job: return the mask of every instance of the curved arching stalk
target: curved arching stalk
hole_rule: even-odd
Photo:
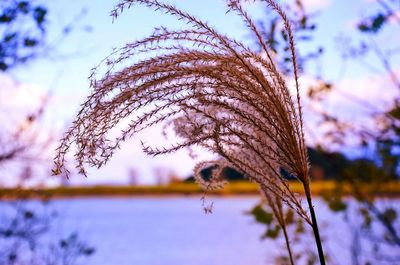
[[[116,19],[126,8],[139,4],[164,12],[186,22],[187,28],[180,30],[170,30],[164,27],[156,29],[152,35],[116,50],[96,67],[90,75],[92,93],[83,104],[73,124],[62,139],[55,158],[54,174],[70,174],[66,167],[66,156],[72,145],[76,145],[75,159],[78,172],[85,175],[87,166],[101,167],[109,160],[122,143],[139,132],[155,125],[163,123],[173,128],[180,142],[165,147],[153,147],[143,143],[143,151],[150,155],[160,155],[197,145],[220,156],[213,162],[216,168],[210,180],[220,183],[222,168],[228,166],[237,170],[285,203],[314,228],[321,264],[325,264],[314,211],[312,205],[309,185],[308,160],[304,137],[294,39],[290,24],[283,10],[272,0],[263,0],[281,16],[288,38],[288,43],[291,50],[296,89],[295,100],[289,89],[256,25],[243,8],[239,0],[227,0],[229,11],[236,12],[256,36],[264,50],[265,56],[255,52],[244,44],[220,33],[206,23],[172,5],[156,0],[122,0],[110,14]],[[281,173],[282,169],[303,183],[310,208],[311,219]],[[210,164],[206,161],[199,163],[196,172]],[[124,127],[115,137],[115,128],[121,128],[123,123]]]

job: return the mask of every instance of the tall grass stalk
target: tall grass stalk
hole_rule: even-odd
[[[285,241],[286,246],[290,262],[291,265],[295,265],[289,237],[287,231],[286,221],[284,215],[281,201],[277,197],[272,194],[271,196],[268,191],[264,191],[264,194],[266,198],[268,204],[272,210],[274,216],[282,230],[284,235]]]
[[[217,154],[219,158],[212,161],[201,161],[195,168],[196,180],[206,188],[219,188],[224,182],[223,169],[228,166],[237,170],[259,185],[266,192],[271,193],[294,210],[313,227],[322,265],[325,264],[309,187],[308,159],[305,145],[294,39],[290,23],[283,10],[272,0],[262,0],[281,16],[292,56],[295,90],[293,96],[286,81],[273,59],[274,55],[256,25],[238,0],[227,0],[228,12],[234,12],[238,14],[259,42],[262,52],[255,52],[243,43],[220,33],[207,23],[170,4],[155,0],[122,0],[110,14],[116,19],[126,8],[139,4],[173,16],[186,23],[186,29],[172,30],[162,27],[158,28],[147,38],[128,44],[115,51],[94,69],[90,76],[92,92],[84,103],[73,124],[62,139],[55,158],[55,174],[70,174],[66,167],[66,156],[72,145],[76,145],[75,159],[77,171],[85,175],[87,166],[102,167],[125,140],[150,127],[161,123],[174,130],[180,141],[169,146],[155,147],[142,143],[144,152],[152,156],[170,153],[185,148],[197,146]],[[304,184],[311,215],[311,219],[298,198],[291,190],[288,182],[281,174],[282,170],[295,177]],[[210,179],[204,180],[200,174],[201,170],[210,166],[214,168]],[[115,137],[115,128],[124,126]]]

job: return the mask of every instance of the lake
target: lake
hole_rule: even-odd
[[[52,202],[49,207],[56,210],[58,215],[53,221],[52,226],[51,237],[57,238],[73,231],[78,232],[79,236],[96,249],[96,253],[82,263],[86,265],[231,265],[262,265],[273,264],[275,254],[285,254],[284,242],[272,242],[268,240],[261,241],[260,237],[265,231],[265,227],[256,223],[251,215],[244,214],[257,203],[259,197],[208,197],[207,201],[214,205],[212,214],[204,214],[201,198],[196,196],[180,197],[175,197],[84,198],[64,199],[57,199]],[[350,258],[349,248],[352,243],[348,236],[350,229],[343,221],[343,215],[330,212],[322,202],[317,199],[315,205],[323,237],[329,239],[325,246],[335,264],[349,264]],[[313,238],[308,239],[305,244],[313,247]]]

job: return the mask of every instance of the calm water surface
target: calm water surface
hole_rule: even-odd
[[[214,209],[212,214],[205,214],[199,197],[141,197],[139,198],[91,198],[59,199],[52,202],[51,207],[58,212],[58,217],[53,223],[55,239],[68,232],[75,231],[79,233],[80,237],[96,248],[95,254],[86,261],[84,265],[267,265],[273,263],[273,255],[285,252],[284,245],[259,240],[265,228],[255,222],[251,216],[244,214],[257,203],[258,197],[210,197],[206,200],[214,202]],[[327,250],[334,254],[332,258],[339,264],[347,264],[350,259],[348,251],[350,242],[347,238],[349,228],[343,223],[341,215],[333,214],[320,201],[316,200],[315,205],[318,216],[323,237],[330,240],[325,246]],[[309,242],[309,246],[314,247],[312,237]]]
[[[264,227],[256,225],[252,218],[244,213],[257,203],[257,198],[207,198],[214,203],[213,214],[204,214],[200,197],[164,197],[162,198],[106,198],[59,200],[52,204],[59,213],[59,223],[54,226],[64,230],[76,229],[82,237],[96,248],[96,254],[91,257],[88,264],[99,265],[105,264],[132,265],[177,265],[181,264],[200,265],[227,264],[231,265],[258,264],[266,264],[268,245],[259,240]]]

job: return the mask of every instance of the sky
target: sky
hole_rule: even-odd
[[[75,0],[45,1],[49,11],[48,30],[48,40],[55,48],[50,54],[4,74],[0,74],[1,87],[0,92],[0,105],[8,114],[0,116],[2,124],[9,124],[34,108],[47,92],[52,94],[40,129],[43,134],[51,134],[58,138],[73,119],[85,97],[89,95],[88,76],[91,68],[95,66],[115,48],[142,38],[152,33],[154,27],[162,25],[178,29],[183,25],[172,17],[141,7],[136,7],[126,10],[114,23],[109,15],[116,1],[102,0],[79,1]],[[340,112],[344,119],[365,122],[363,117],[372,110],[356,106],[351,101],[344,99],[343,94],[351,94],[366,100],[381,109],[388,105],[396,92],[390,89],[380,89],[387,86],[388,79],[381,70],[372,72],[356,63],[344,63],[334,41],[339,37],[354,36],[356,21],[375,9],[373,0],[336,1],[332,0],[305,0],[306,9],[314,14],[318,27],[313,41],[297,48],[302,51],[321,44],[325,49],[325,53],[320,63],[324,78],[335,82],[339,89],[325,100],[319,103],[303,102],[306,112],[313,108],[321,108],[336,112]],[[165,142],[158,127],[145,132],[126,143],[123,147],[104,168],[90,171],[89,177],[71,176],[71,184],[127,184],[129,171],[136,172],[140,183],[154,183],[170,174],[180,177],[189,176],[196,162],[189,157],[187,152],[180,152],[176,154],[155,158],[144,155],[140,148],[140,140],[160,145]],[[179,7],[200,18],[207,21],[218,30],[240,40],[248,42],[249,34],[240,19],[232,14],[225,14],[226,9],[223,0],[174,0],[169,0]],[[316,68],[311,65],[300,81],[304,88],[314,82],[311,74]],[[250,14],[261,19],[264,14],[264,7],[260,5],[249,6]],[[320,132],[314,130],[307,139],[310,144],[322,141]],[[395,31],[390,27],[382,35],[382,41],[392,40]],[[67,25],[71,25],[71,34],[60,39],[60,31]],[[311,115],[306,124],[309,128],[316,126]],[[49,163],[53,154],[51,149],[45,156]],[[213,157],[209,154],[202,153],[199,159]],[[377,62],[374,58],[369,58],[373,65]]]

